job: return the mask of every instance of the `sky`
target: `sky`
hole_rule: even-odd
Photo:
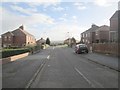
[[[0,24],[1,34],[6,32],[8,31],[12,31],[16,29],[20,26],[23,25],[26,31],[34,35],[37,40],[41,38],[41,37],[45,39],[48,37],[49,37],[51,41],[59,41],[64,40],[69,37],[73,37],[78,40],[80,40],[80,34],[84,31],[90,28],[92,24],[95,24],[99,26],[106,25],[110,26],[109,18],[114,14],[117,9],[118,11],[118,1],[120,0],[63,0],[65,1],[61,0],[2,0],[2,2],[0,4]]]

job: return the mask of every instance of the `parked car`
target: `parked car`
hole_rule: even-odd
[[[82,53],[88,53],[88,49],[87,45],[83,44],[77,44],[75,47],[75,53],[79,54]]]

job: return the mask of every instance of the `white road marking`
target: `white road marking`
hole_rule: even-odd
[[[95,81],[95,80],[91,80],[101,88],[104,88],[103,85],[98,82]]]
[[[41,65],[37,71],[33,76],[31,80],[29,82],[25,88],[29,88],[37,76],[40,71],[40,68],[44,67],[43,66],[43,64],[41,64]]]
[[[87,81],[90,86],[91,84],[91,87],[95,88],[95,87],[89,79],[82,74],[82,72],[81,72],[76,68],[74,68],[83,78]]]
[[[50,55],[48,55],[47,57],[48,61],[50,59]]]

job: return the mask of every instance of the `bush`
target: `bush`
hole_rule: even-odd
[[[6,49],[2,51],[2,58],[10,57],[11,56],[18,55],[24,53],[29,52],[31,51],[27,48],[23,48],[25,49]]]

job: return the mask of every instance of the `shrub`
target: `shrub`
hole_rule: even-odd
[[[25,49],[8,49],[2,50],[2,58],[5,58],[11,56],[18,55],[24,53],[29,52],[31,51],[27,48],[23,48]]]

